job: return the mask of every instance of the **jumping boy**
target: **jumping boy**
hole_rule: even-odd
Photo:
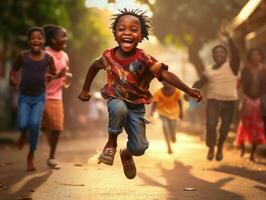
[[[79,95],[79,99],[83,101],[89,101],[91,95],[89,91],[93,80],[97,73],[102,69],[107,72],[107,83],[101,90],[102,95],[107,101],[109,116],[108,132],[109,136],[108,140],[99,157],[99,161],[112,166],[116,151],[117,143],[117,136],[121,133],[124,128],[128,135],[127,148],[120,149],[120,155],[125,175],[128,179],[133,179],[136,175],[136,168],[132,156],[139,156],[143,155],[148,146],[145,130],[145,121],[144,119],[145,109],[144,105],[152,102],[152,96],[148,89],[151,81],[155,76],[160,81],[164,81],[187,93],[192,97],[200,101],[202,97],[199,90],[190,88],[175,75],[168,71],[168,66],[157,61],[157,60],[140,49],[136,47],[144,38],[148,39],[150,27],[150,23],[144,11],[138,10],[132,10],[124,9],[114,16],[112,26],[112,30],[115,40],[119,45],[114,48],[105,50],[100,58],[95,60],[89,69],[86,78],[82,91]]]

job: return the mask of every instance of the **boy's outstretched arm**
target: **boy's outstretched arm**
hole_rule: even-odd
[[[91,96],[91,95],[89,91],[90,91],[90,89],[92,82],[99,71],[101,69],[98,66],[98,60],[96,60],[91,66],[88,71],[86,77],[82,90],[79,95],[78,98],[83,101],[89,101]]]
[[[202,100],[202,96],[199,90],[197,89],[191,88],[188,86],[182,81],[174,74],[173,73],[166,70],[162,70],[161,72],[161,76],[160,78],[165,81],[177,88],[183,91],[188,94],[192,97],[198,99],[196,100],[200,101]]]
[[[17,86],[19,81],[18,80],[18,76],[17,72],[18,72],[22,65],[22,56],[23,52],[20,52],[17,57],[13,66],[10,72],[9,79],[10,85],[13,86]]]

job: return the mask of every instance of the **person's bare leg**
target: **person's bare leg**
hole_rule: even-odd
[[[20,136],[17,142],[17,148],[21,150],[25,145],[27,141],[27,131],[23,131]]]
[[[251,161],[255,162],[255,158],[254,155],[256,151],[257,147],[257,144],[252,144],[251,152],[250,157],[250,161]]]
[[[242,143],[240,145],[241,152],[240,156],[243,157],[245,153],[245,145],[246,144]]]
[[[30,151],[27,156],[27,171],[35,171],[36,170],[34,164],[34,152]]]
[[[51,131],[50,133],[49,131],[50,145],[50,152],[49,157],[50,159],[54,159],[55,158],[55,154],[57,146],[59,140],[60,132],[58,131]]]
[[[119,135],[113,134],[108,134],[108,140],[105,146],[106,147],[111,147],[116,148],[117,146],[117,136]]]

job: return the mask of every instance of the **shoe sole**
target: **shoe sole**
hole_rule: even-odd
[[[120,153],[119,151],[121,161],[122,163],[124,174],[126,177],[126,178],[130,179],[134,179],[135,178],[137,173],[135,163],[133,159],[132,157],[132,159],[135,167],[135,171],[134,175],[131,176],[127,175],[124,165],[122,157],[122,153],[123,149],[120,149]]]
[[[114,159],[110,160],[111,159],[107,159],[103,157],[100,155],[98,158],[98,164],[102,163],[112,166],[114,161]]]

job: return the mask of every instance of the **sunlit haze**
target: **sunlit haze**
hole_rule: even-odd
[[[113,13],[118,13],[116,12],[120,9],[127,8],[134,8],[134,9],[138,8],[144,10],[148,11],[147,12],[146,14],[150,17],[152,16],[152,13],[147,5],[145,5],[138,3],[134,0],[116,0],[115,3],[108,3],[108,0],[87,0],[86,2],[86,6],[89,7],[96,7],[100,9],[106,9]]]

